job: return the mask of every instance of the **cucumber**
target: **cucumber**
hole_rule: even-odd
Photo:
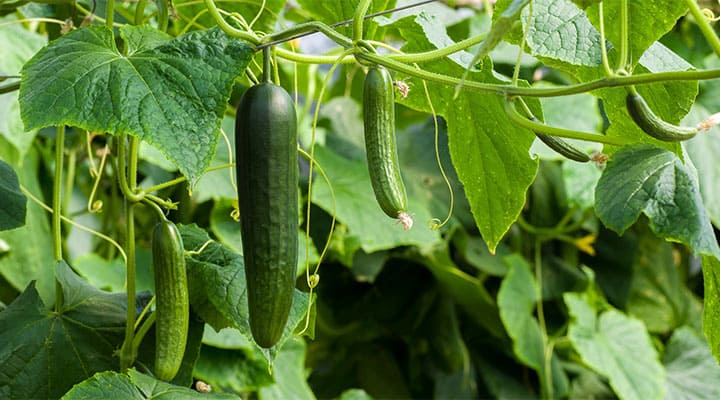
[[[177,228],[172,222],[165,220],[156,224],[152,238],[152,250],[156,297],[155,326],[156,345],[155,350],[155,374],[158,379],[169,381],[174,378],[180,368],[185,350],[187,340],[189,323],[189,299],[186,266],[182,238]]]
[[[694,127],[683,127],[674,125],[667,122],[656,116],[642,96],[637,93],[629,93],[626,98],[626,106],[629,114],[635,123],[646,133],[650,136],[662,141],[682,141],[687,140],[693,137],[698,133],[698,129]]]
[[[574,161],[583,163],[591,160],[590,156],[569,143],[557,137],[538,132],[534,132],[537,137],[550,148],[566,158]]]
[[[372,186],[377,202],[385,214],[392,218],[399,219],[406,230],[412,228],[412,218],[407,212],[407,195],[400,171],[396,147],[395,130],[394,95],[392,79],[389,72],[383,66],[371,66],[368,71],[364,80],[363,103],[364,134],[368,168]]]
[[[280,338],[287,322],[293,298],[298,254],[298,199],[297,122],[293,100],[283,88],[266,81],[248,89],[241,99],[236,115],[236,165],[242,241],[247,286],[250,328],[255,341],[264,348],[272,347]]]
[[[540,140],[557,153],[571,160],[579,162],[586,162],[590,161],[590,157],[585,153],[564,140],[542,131],[548,128],[533,116],[527,118],[519,114],[512,101],[509,100],[505,102],[505,110],[511,121],[519,126],[532,131]]]

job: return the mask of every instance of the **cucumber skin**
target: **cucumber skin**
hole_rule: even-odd
[[[372,186],[377,202],[386,215],[392,218],[398,218],[399,214],[407,211],[407,196],[400,172],[396,147],[395,130],[394,95],[392,80],[390,74],[384,67],[374,66],[369,68],[364,81],[363,104],[364,133],[368,168]]]
[[[265,348],[272,347],[280,338],[287,322],[293,298],[298,254],[298,199],[297,122],[293,100],[284,89],[268,82],[252,86],[243,96],[237,109],[236,120],[236,166],[238,181],[238,194],[241,217],[241,229],[248,297],[249,321],[253,337],[258,344]]]
[[[652,137],[662,141],[682,141],[687,140],[695,136],[698,131],[696,128],[676,126],[666,122],[655,115],[642,96],[635,94],[628,94],[626,98],[626,106],[629,114],[635,123],[646,133]]]
[[[189,300],[186,265],[182,238],[174,223],[167,221],[157,223],[153,231],[152,246],[153,266],[156,292],[155,329],[156,340],[155,357],[155,374],[157,378],[166,381],[172,380],[180,369],[186,346],[189,324]]]

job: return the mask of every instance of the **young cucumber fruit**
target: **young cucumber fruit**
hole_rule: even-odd
[[[652,110],[642,96],[637,93],[629,93],[626,98],[626,106],[629,114],[635,123],[647,134],[659,140],[666,141],[682,141],[687,140],[693,137],[698,133],[698,129],[694,127],[682,127],[671,124],[663,120],[654,114]]]
[[[590,156],[569,143],[557,137],[538,132],[534,132],[537,137],[551,149],[568,159],[582,163],[590,161]]]
[[[243,96],[237,109],[236,120],[236,166],[238,181],[238,194],[241,217],[241,229],[248,297],[250,327],[255,340],[261,347],[271,348],[280,338],[287,322],[294,294],[298,245],[298,200],[297,123],[293,100],[283,88],[267,81],[249,88]]]
[[[382,210],[390,217],[399,219],[406,230],[412,227],[412,219],[407,212],[407,196],[400,172],[395,137],[394,91],[392,79],[389,72],[382,66],[371,66],[368,71],[364,81],[363,102],[364,132],[367,160],[369,173],[373,190],[377,201]]]
[[[526,118],[518,113],[512,101],[505,101],[505,110],[510,120],[519,126],[530,130],[544,143],[550,148],[559,154],[571,160],[579,162],[586,162],[590,161],[589,155],[573,146],[569,143],[555,136],[542,132],[543,130],[547,130],[547,126],[543,124],[533,116]]]
[[[188,332],[189,320],[189,299],[186,267],[183,243],[181,236],[177,228],[172,222],[166,220],[157,223],[153,231],[152,242],[152,250],[156,297],[155,324],[156,345],[155,352],[155,374],[158,379],[168,381],[174,378],[180,368],[185,350]]]

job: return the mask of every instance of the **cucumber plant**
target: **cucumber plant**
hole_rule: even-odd
[[[189,323],[189,298],[186,266],[183,242],[181,235],[174,223],[164,219],[156,224],[152,237],[152,246],[153,266],[156,297],[155,324],[155,335],[156,339],[155,354],[155,376],[160,379],[168,381],[174,378],[180,368],[185,350],[187,340]]]
[[[654,113],[645,100],[633,87],[626,96],[626,106],[629,114],[635,123],[648,135],[659,140],[672,142],[683,141],[693,138],[698,132],[698,128],[694,127],[684,127],[671,124],[663,120]]]
[[[285,327],[292,303],[298,256],[298,190],[297,127],[295,107],[292,99],[286,90],[270,81],[271,68],[269,51],[264,51],[263,81],[249,88],[241,98],[236,114],[236,164],[243,254],[247,284],[250,327],[255,340],[261,347],[271,348],[280,338]]]
[[[371,66],[368,70],[364,80],[363,91],[363,112],[364,134],[368,168],[372,186],[376,199],[380,207],[389,217],[398,219],[405,230],[409,230],[413,224],[413,220],[407,211],[407,195],[400,171],[396,147],[395,130],[395,111],[394,88],[392,78],[388,70],[381,66]]]

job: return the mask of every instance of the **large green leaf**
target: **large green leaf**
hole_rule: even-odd
[[[186,251],[196,251],[204,246],[203,251],[197,254],[191,254],[187,259],[188,274],[193,277],[189,281],[189,288],[191,299],[191,304],[201,317],[216,329],[233,326],[249,338],[251,337],[249,322],[244,264],[242,256],[230,250],[226,247],[210,239],[207,233],[195,225],[179,226]],[[309,296],[305,293],[295,290],[292,307],[287,325],[281,338],[273,349],[280,349],[285,341],[292,337],[295,329],[304,318],[308,309]]]
[[[0,205],[0,231],[5,230],[13,229],[24,225],[27,209],[26,205],[27,199],[20,189],[18,177],[12,167],[8,164],[0,159]]]
[[[504,111],[504,100],[501,96],[463,91],[454,99],[454,87],[428,83],[429,93],[436,111],[447,120],[450,152],[453,164],[462,183],[476,223],[489,248],[493,251],[519,214],[525,202],[525,194],[537,171],[537,160],[530,159],[528,152],[535,137],[533,133],[512,125]],[[419,16],[401,19],[389,26],[398,30],[407,43],[402,50],[410,52],[425,51],[443,47],[453,43],[442,24],[422,12]],[[472,55],[466,52],[459,52],[425,66],[430,71],[455,76],[462,76]],[[394,79],[405,80],[414,88],[407,99],[398,101],[412,108],[425,112],[431,112],[420,81],[399,75]],[[492,71],[492,62],[484,62],[482,71],[469,73],[468,78],[478,82],[497,83],[507,83]],[[540,115],[538,101],[529,101],[530,106]]]
[[[0,261],[0,273],[16,290],[21,291],[32,281],[36,280],[36,288],[43,300],[48,303],[54,301],[55,287],[55,280],[53,268],[52,238],[47,212],[32,201],[27,205],[26,224],[22,227],[10,231],[0,232],[0,240],[4,241],[8,248]],[[41,198],[42,188],[38,177],[39,159],[38,150],[30,149],[22,162],[13,163],[13,167],[19,174],[19,181],[30,193]],[[0,158],[5,158],[8,152],[12,150],[11,146],[0,146]]]
[[[720,181],[720,163],[717,162],[717,154],[720,154],[720,127],[715,126],[710,131],[699,134],[691,140],[685,141],[685,147],[697,171],[700,191],[707,211],[711,220],[716,227],[720,227],[720,185],[716,184]],[[693,106],[691,111],[683,121],[684,124],[695,125],[709,117],[710,113],[707,109],[698,103]]]
[[[719,254],[719,249],[709,219],[703,205],[695,175],[676,155],[669,151],[649,145],[636,145],[626,147],[619,151],[610,159],[596,188],[596,212],[601,221],[609,228],[621,234],[637,220],[642,212],[649,218],[651,229],[658,235],[666,239],[683,243],[689,246],[696,252],[704,254]]]
[[[600,34],[588,20],[587,15],[569,0],[534,0],[532,10],[532,21],[529,25],[526,43],[534,56],[540,56],[574,65],[597,66],[601,64]],[[529,9],[525,8],[524,16],[527,20],[529,13]]]
[[[543,335],[538,321],[534,316],[535,309],[538,301],[536,284],[529,266],[525,260],[519,255],[510,255],[504,259],[509,269],[500,287],[497,300],[501,318],[506,329],[513,342],[513,350],[518,359],[536,371],[546,391],[550,389],[546,387],[546,376],[552,376],[552,392],[555,396],[562,397],[566,395],[568,390],[568,381],[554,353],[550,355],[550,365],[546,361],[546,348],[548,344],[543,342]]]
[[[682,327],[674,332],[667,344],[663,356],[663,361],[668,375],[666,399],[671,400],[710,400],[720,398],[720,367],[707,347],[707,342],[693,330],[687,327]]]
[[[692,295],[687,288],[681,272],[675,263],[672,244],[667,242],[651,233],[645,224],[637,224],[642,226],[634,230],[639,233],[638,247],[633,266],[631,290],[626,307],[627,313],[643,321],[650,332],[664,334],[668,333],[677,327],[688,323],[689,311],[692,306]]]
[[[207,167],[214,153],[222,116],[234,81],[250,60],[252,51],[246,43],[230,38],[217,28],[190,33],[174,39],[148,27],[123,26],[119,32],[129,48],[125,55],[116,48],[113,32],[103,26],[93,25],[72,32],[56,40],[35,55],[23,68],[20,92],[21,115],[27,129],[66,124],[89,130],[134,135],[158,148],[194,183]]]
[[[334,210],[329,185],[319,176],[313,180],[313,202],[328,212],[335,215],[337,219],[348,227],[352,235],[358,237],[363,250],[367,253],[403,245],[419,245],[436,242],[439,238],[438,232],[431,231],[424,222],[430,220],[433,216],[424,204],[415,200],[423,197],[415,197],[413,187],[408,184],[408,208],[417,222],[413,228],[406,231],[394,220],[387,217],[378,206],[373,193],[365,160],[349,160],[340,156],[323,146],[316,146],[314,157],[326,172],[332,185],[336,201]]]
[[[0,396],[6,398],[58,398],[73,385],[89,377],[96,372],[115,369],[119,364],[113,353],[122,343],[126,314],[126,294],[110,294],[92,287],[72,272],[65,262],[59,261],[55,272],[63,290],[64,304],[57,312],[47,310],[33,283],[0,314],[0,363],[3,367],[3,372],[0,376]],[[139,306],[146,302],[146,297]]]
[[[582,361],[596,372],[606,377],[618,397],[623,400],[644,400],[661,399],[664,395],[665,372],[659,361],[658,355],[642,322],[629,317],[614,309],[599,312],[589,293],[566,293],[563,298],[571,316],[571,321],[568,331],[568,338],[580,356]]]
[[[306,345],[302,339],[291,339],[283,348],[279,353],[273,368],[273,376],[276,383],[261,388],[258,394],[260,400],[310,399],[316,399],[306,380],[305,367],[305,363]]]
[[[158,380],[152,377],[138,372],[134,369],[129,369],[126,375],[110,371],[98,373],[74,387],[62,397],[62,400],[122,399],[133,400],[155,399],[160,400],[229,399],[239,399],[241,397],[229,394],[207,393],[201,393],[185,387],[177,386]]]
[[[19,75],[23,65],[46,43],[46,39],[39,34],[23,28],[18,23],[0,28],[0,54],[4,54],[0,59],[0,75]],[[20,158],[24,157],[30,147],[35,135],[35,131],[25,133],[20,115],[20,108],[17,100],[18,96],[17,92],[0,94],[0,133],[18,152]],[[0,19],[0,23],[7,23],[17,19],[14,15]]]

